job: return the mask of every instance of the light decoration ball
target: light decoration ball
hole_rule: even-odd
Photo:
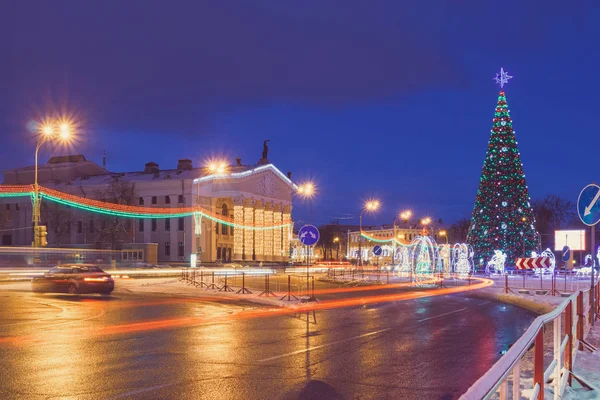
[[[538,249],[538,234],[535,228],[535,219],[531,205],[524,171],[513,128],[513,123],[507,103],[505,93],[501,90],[498,97],[487,149],[476,195],[467,241],[473,248],[476,257],[489,261],[494,257],[498,258],[496,251],[500,251],[505,255],[507,264],[514,264],[517,257],[522,257]],[[502,88],[512,78],[503,68],[495,79]]]

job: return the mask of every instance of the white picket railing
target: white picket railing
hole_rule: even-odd
[[[577,349],[585,347],[594,348],[584,340],[589,328],[600,311],[600,284],[596,283],[593,289],[589,289],[573,294],[551,312],[537,317],[517,342],[489,369],[487,373],[475,382],[460,399],[467,400],[489,399],[499,391],[500,400],[509,399],[508,386],[509,377],[512,373],[512,399],[521,399],[520,377],[521,373],[521,361],[533,343],[534,349],[534,369],[533,390],[530,399],[543,399],[545,383],[551,378],[555,399],[561,399],[567,385],[570,385],[573,374],[573,366]],[[544,341],[543,334],[545,325],[553,322],[553,359],[548,367],[544,370]],[[565,312],[565,333],[563,337],[561,326],[561,316]],[[594,301],[593,308],[591,302],[592,297]]]

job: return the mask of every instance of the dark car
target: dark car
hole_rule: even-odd
[[[57,292],[75,294],[100,293],[106,295],[110,294],[114,289],[114,280],[98,266],[81,264],[67,264],[57,266],[51,269],[42,276],[32,278],[32,290],[35,292]]]

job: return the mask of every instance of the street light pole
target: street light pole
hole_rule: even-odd
[[[44,245],[40,241],[40,237],[38,233],[39,229],[40,215],[40,205],[41,201],[39,193],[38,174],[38,158],[39,150],[43,144],[48,140],[54,138],[54,125],[58,123],[60,130],[58,138],[66,141],[69,139],[71,132],[71,122],[63,119],[62,121],[44,122],[41,126],[40,132],[41,134],[36,144],[34,159],[34,192],[32,216],[34,227],[34,234],[33,247],[40,247]]]

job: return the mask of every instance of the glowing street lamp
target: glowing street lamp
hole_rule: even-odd
[[[34,225],[34,236],[33,247],[40,247],[41,245],[39,238],[40,206],[41,200],[39,195],[38,174],[38,156],[39,150],[44,143],[57,140],[67,144],[71,140],[74,124],[70,121],[65,119],[57,120],[50,120],[48,119],[39,125],[39,135],[35,150],[34,183],[34,193],[32,217]],[[59,127],[59,136],[55,135],[56,127]]]
[[[445,230],[441,230],[440,232],[439,230],[439,235],[442,236],[444,236],[446,240],[446,244],[448,244],[448,236],[446,231]]]
[[[316,192],[316,186],[313,182],[309,181],[299,185],[297,190],[297,194],[302,197],[306,199],[310,199],[315,196]]]
[[[411,210],[407,210],[400,213],[400,219],[404,221],[404,222],[408,222],[412,216],[412,212]]]
[[[379,210],[381,203],[376,199],[372,199],[365,202],[360,214],[359,219],[359,265],[362,266],[362,243],[363,239],[362,234],[362,218],[364,213],[367,212],[371,213]]]
[[[334,243],[337,243],[336,255],[336,259],[339,263],[340,260],[339,259],[340,239],[339,237],[335,237],[333,240]]]
[[[399,213],[399,218],[394,220],[393,225],[393,235],[395,239],[396,236],[396,223],[400,220],[406,223],[408,222],[412,215],[412,211],[410,210],[406,210]],[[396,249],[396,240],[394,239],[392,241],[392,263],[393,265]],[[404,235],[402,235],[402,239],[404,239]],[[400,235],[398,235],[398,238],[400,238]]]
[[[312,200],[316,193],[317,192],[315,183],[311,181],[307,181],[298,185],[295,194],[309,201],[309,221],[312,221]],[[306,276],[307,294],[309,291],[309,286],[310,278],[309,274],[310,256],[310,249],[308,246],[306,249]],[[291,253],[291,239],[290,241],[290,255]]]
[[[421,220],[420,222],[423,226],[423,230],[425,235],[427,232],[427,225],[431,224],[432,221],[430,217],[426,217],[422,219]]]
[[[212,174],[217,174],[221,175],[227,173],[229,169],[229,167],[226,161],[222,160],[210,160],[207,166],[208,171]]]

